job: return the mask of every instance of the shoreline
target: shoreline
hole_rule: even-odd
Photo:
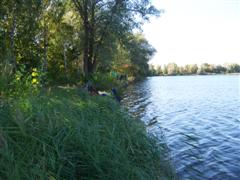
[[[228,76],[229,75],[240,75],[240,73],[225,73],[221,74],[215,73],[209,73],[207,74],[183,74],[169,75],[162,75],[148,76],[149,77],[159,77],[157,76],[161,77],[174,76],[213,76],[224,75]]]

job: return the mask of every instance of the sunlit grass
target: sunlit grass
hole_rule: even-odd
[[[70,89],[55,89],[50,92],[35,96],[30,95],[26,98],[9,99],[1,100],[0,106],[0,175],[1,179],[160,179],[164,178],[169,179],[173,179],[173,172],[166,158],[166,150],[156,145],[155,140],[147,135],[144,126],[140,121],[130,118],[128,114],[121,109],[119,105],[109,98],[105,97],[90,97],[85,93],[78,90]]]

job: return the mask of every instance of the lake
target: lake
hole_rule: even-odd
[[[129,86],[123,99],[123,103],[129,110],[132,115],[139,117],[148,127],[148,131],[158,136],[163,136],[170,150],[170,155],[173,164],[180,179],[210,179],[219,180],[217,179],[231,180],[240,179],[240,75],[213,75],[211,76],[180,76],[158,77],[151,77],[139,83]]]

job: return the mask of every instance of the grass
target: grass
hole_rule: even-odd
[[[107,97],[91,97],[84,92],[76,89],[62,89],[56,88],[51,91],[45,92],[37,96],[30,95],[26,98],[4,99],[0,100],[0,179],[22,179],[26,180],[31,179],[47,179],[51,180],[58,179],[125,179],[143,180],[154,179],[174,179],[174,174],[166,155],[166,149],[158,145],[155,139],[146,134],[144,126],[140,121],[133,119],[115,102]]]

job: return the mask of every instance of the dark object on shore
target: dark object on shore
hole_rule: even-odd
[[[121,98],[118,94],[116,89],[114,88],[112,88],[112,93],[115,99],[119,102],[121,101]]]
[[[95,95],[99,95],[98,91],[97,90],[93,85],[91,81],[88,81],[86,84],[86,88],[89,93],[94,96]]]
[[[101,92],[99,91],[98,93],[98,91],[93,85],[91,81],[88,81],[86,84],[85,88],[90,94],[90,95],[94,96],[98,95],[105,96],[109,96],[110,94],[105,92]],[[120,102],[121,100],[121,98],[118,94],[116,89],[114,88],[112,88],[112,95],[116,101]]]
[[[89,91],[91,95],[99,95],[98,91],[97,90],[97,89],[92,86],[91,85],[88,89],[88,93]]]
[[[125,74],[120,74],[117,79],[121,81],[127,80],[127,75]]]

